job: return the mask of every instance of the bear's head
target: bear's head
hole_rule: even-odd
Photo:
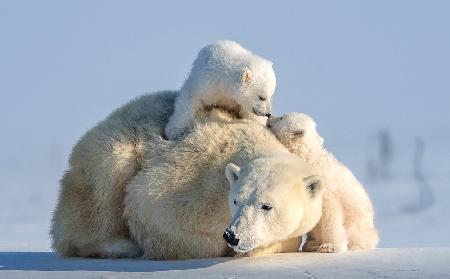
[[[308,165],[304,161],[293,155],[291,156],[281,156],[255,159],[245,166],[240,167],[232,163],[226,166],[225,174],[230,185],[229,198],[229,204],[232,216],[232,222],[224,233],[224,238],[228,244],[236,253],[246,253],[258,248],[263,248],[275,243],[295,237],[299,237],[312,229],[319,220],[321,215],[322,195],[323,188],[320,177],[315,175]]]
[[[234,97],[241,106],[243,110],[250,114],[254,114],[260,116],[270,117],[272,112],[272,97],[275,90],[276,80],[274,72],[272,68],[272,64],[267,61],[261,61],[258,63],[250,63],[238,70],[238,81],[233,88],[229,88]]]
[[[271,100],[275,90],[276,83],[276,79],[274,71],[272,67],[272,62],[254,54],[237,43],[225,40],[216,42],[203,48],[194,62],[187,84],[193,83],[197,91],[204,90],[208,91],[208,100],[201,100],[204,102],[212,101],[217,105],[224,105],[216,96],[231,98],[227,101],[239,106],[242,116],[253,115],[269,117],[272,111],[272,107]]]
[[[295,151],[304,150],[316,150],[323,146],[323,138],[317,133],[315,121],[309,116],[303,113],[291,113],[278,117],[271,117],[267,122],[267,126],[282,144],[292,151],[293,148]]]

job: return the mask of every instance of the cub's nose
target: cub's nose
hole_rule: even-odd
[[[271,113],[269,113],[265,114],[266,117],[270,118],[271,117]]]
[[[227,243],[231,246],[237,246],[239,242],[239,239],[237,239],[233,231],[226,229],[223,235],[223,237]]]

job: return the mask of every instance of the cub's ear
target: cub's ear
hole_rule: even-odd
[[[322,147],[324,143],[324,139],[323,138],[319,136],[320,144]]]
[[[323,189],[322,177],[317,175],[313,175],[303,179],[303,181],[308,192],[310,196],[310,198],[314,199],[321,196]]]
[[[225,170],[225,174],[228,181],[231,187],[235,182],[236,182],[239,176],[240,172],[240,167],[232,163],[230,163],[226,166]]]
[[[252,71],[248,68],[244,68],[242,72],[241,79],[241,80],[243,83],[248,82],[252,80],[253,75]]]

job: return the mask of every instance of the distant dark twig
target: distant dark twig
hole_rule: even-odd
[[[416,180],[419,191],[419,199],[417,203],[409,205],[405,207],[405,211],[414,213],[425,210],[432,206],[434,203],[434,197],[432,189],[425,176],[423,170],[423,160],[425,148],[425,144],[422,138],[418,137],[415,142],[415,149],[413,163],[413,175],[415,180]]]
[[[377,139],[377,152],[375,160],[372,158],[368,160],[367,164],[368,176],[370,180],[389,180],[392,176],[391,166],[394,158],[394,152],[393,141],[390,132],[386,129],[382,129],[378,131],[376,139]]]

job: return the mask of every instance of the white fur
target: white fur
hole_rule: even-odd
[[[290,210],[286,210],[284,216],[294,224],[287,224],[284,220],[283,225],[289,225],[290,231],[281,228],[274,223],[265,223],[266,227],[274,224],[273,230],[279,232],[263,242],[255,243],[251,252],[255,254],[298,251],[300,234],[311,229],[320,217],[320,198],[314,210],[303,202],[301,194],[296,193],[303,190],[297,183],[304,176],[312,174],[307,166],[298,158],[287,151],[265,127],[252,121],[235,121],[233,122],[214,122],[196,125],[187,137],[154,148],[150,152],[143,169],[127,187],[124,216],[127,220],[131,235],[143,249],[145,257],[151,259],[176,259],[223,256],[229,253],[227,246],[222,237],[231,220],[227,203],[227,197],[229,189],[224,170],[229,161],[242,166],[252,165],[263,159],[266,175],[260,178],[247,176],[246,181],[250,187],[256,186],[268,175],[280,175],[284,184],[276,184],[279,180],[265,181],[264,187],[259,188],[260,193],[275,187],[286,189],[276,199],[281,201],[289,195],[299,197],[289,204],[294,207],[304,209],[302,218],[288,218]],[[291,185],[299,186],[290,188],[280,186]],[[277,166],[281,160],[283,165]],[[292,176],[283,176],[287,173]]]
[[[123,216],[123,201],[126,187],[130,181],[141,169],[145,155],[150,149],[164,141],[164,127],[173,110],[173,104],[178,92],[165,91],[146,95],[132,101],[118,109],[86,133],[73,148],[69,161],[69,167],[61,180],[58,204],[54,212],[50,231],[53,249],[63,256],[104,257],[112,258],[123,257],[133,257],[139,254],[141,250],[137,245],[123,244],[131,241],[127,226]]]
[[[176,139],[192,128],[199,112],[204,108],[213,107],[220,107],[236,113],[238,118],[252,119],[265,124],[266,120],[265,116],[271,114],[271,99],[275,89],[276,81],[271,62],[252,53],[235,42],[229,41],[219,41],[201,49],[175,103],[175,109],[165,129],[166,136],[170,139]],[[266,100],[260,100],[261,96]]]
[[[167,141],[163,139],[165,125],[173,110],[173,104],[179,92],[160,92],[143,96],[118,109],[85,134],[75,146],[70,157],[69,168],[62,179],[58,203],[52,221],[51,234],[53,247],[60,255],[90,257],[135,257],[142,253],[148,259],[173,259],[228,256],[230,251],[222,237],[224,231],[231,221],[227,200],[229,185],[223,172],[229,161],[243,166],[260,157],[288,156],[295,157],[263,126],[253,121],[232,120],[227,113],[214,108],[198,121],[189,135],[177,141]],[[277,248],[265,252],[287,252],[298,246],[298,238],[288,239],[272,246]],[[316,215],[320,211],[310,211]]]
[[[304,159],[313,166],[324,179],[325,189],[323,200],[323,214],[319,223],[308,235],[308,240],[303,249],[307,251],[336,252],[349,250],[368,249],[376,248],[379,238],[373,222],[374,214],[372,203],[363,187],[350,171],[323,147],[323,140],[316,130],[316,124],[312,118],[302,113],[291,113],[278,117],[271,117],[267,125],[280,141],[292,152]]]
[[[229,163],[226,169],[226,176],[230,184],[229,203],[232,217],[232,221],[226,233],[232,236],[233,240],[229,240],[229,246],[239,253],[249,253],[253,255],[272,253],[276,251],[295,252],[299,250],[301,236],[311,230],[320,219],[322,203],[322,189],[320,177],[314,175],[314,170],[302,160],[293,156],[279,155],[272,157],[259,158],[241,167]],[[281,248],[280,244],[290,239],[290,244]],[[238,239],[238,243],[232,242]]]

